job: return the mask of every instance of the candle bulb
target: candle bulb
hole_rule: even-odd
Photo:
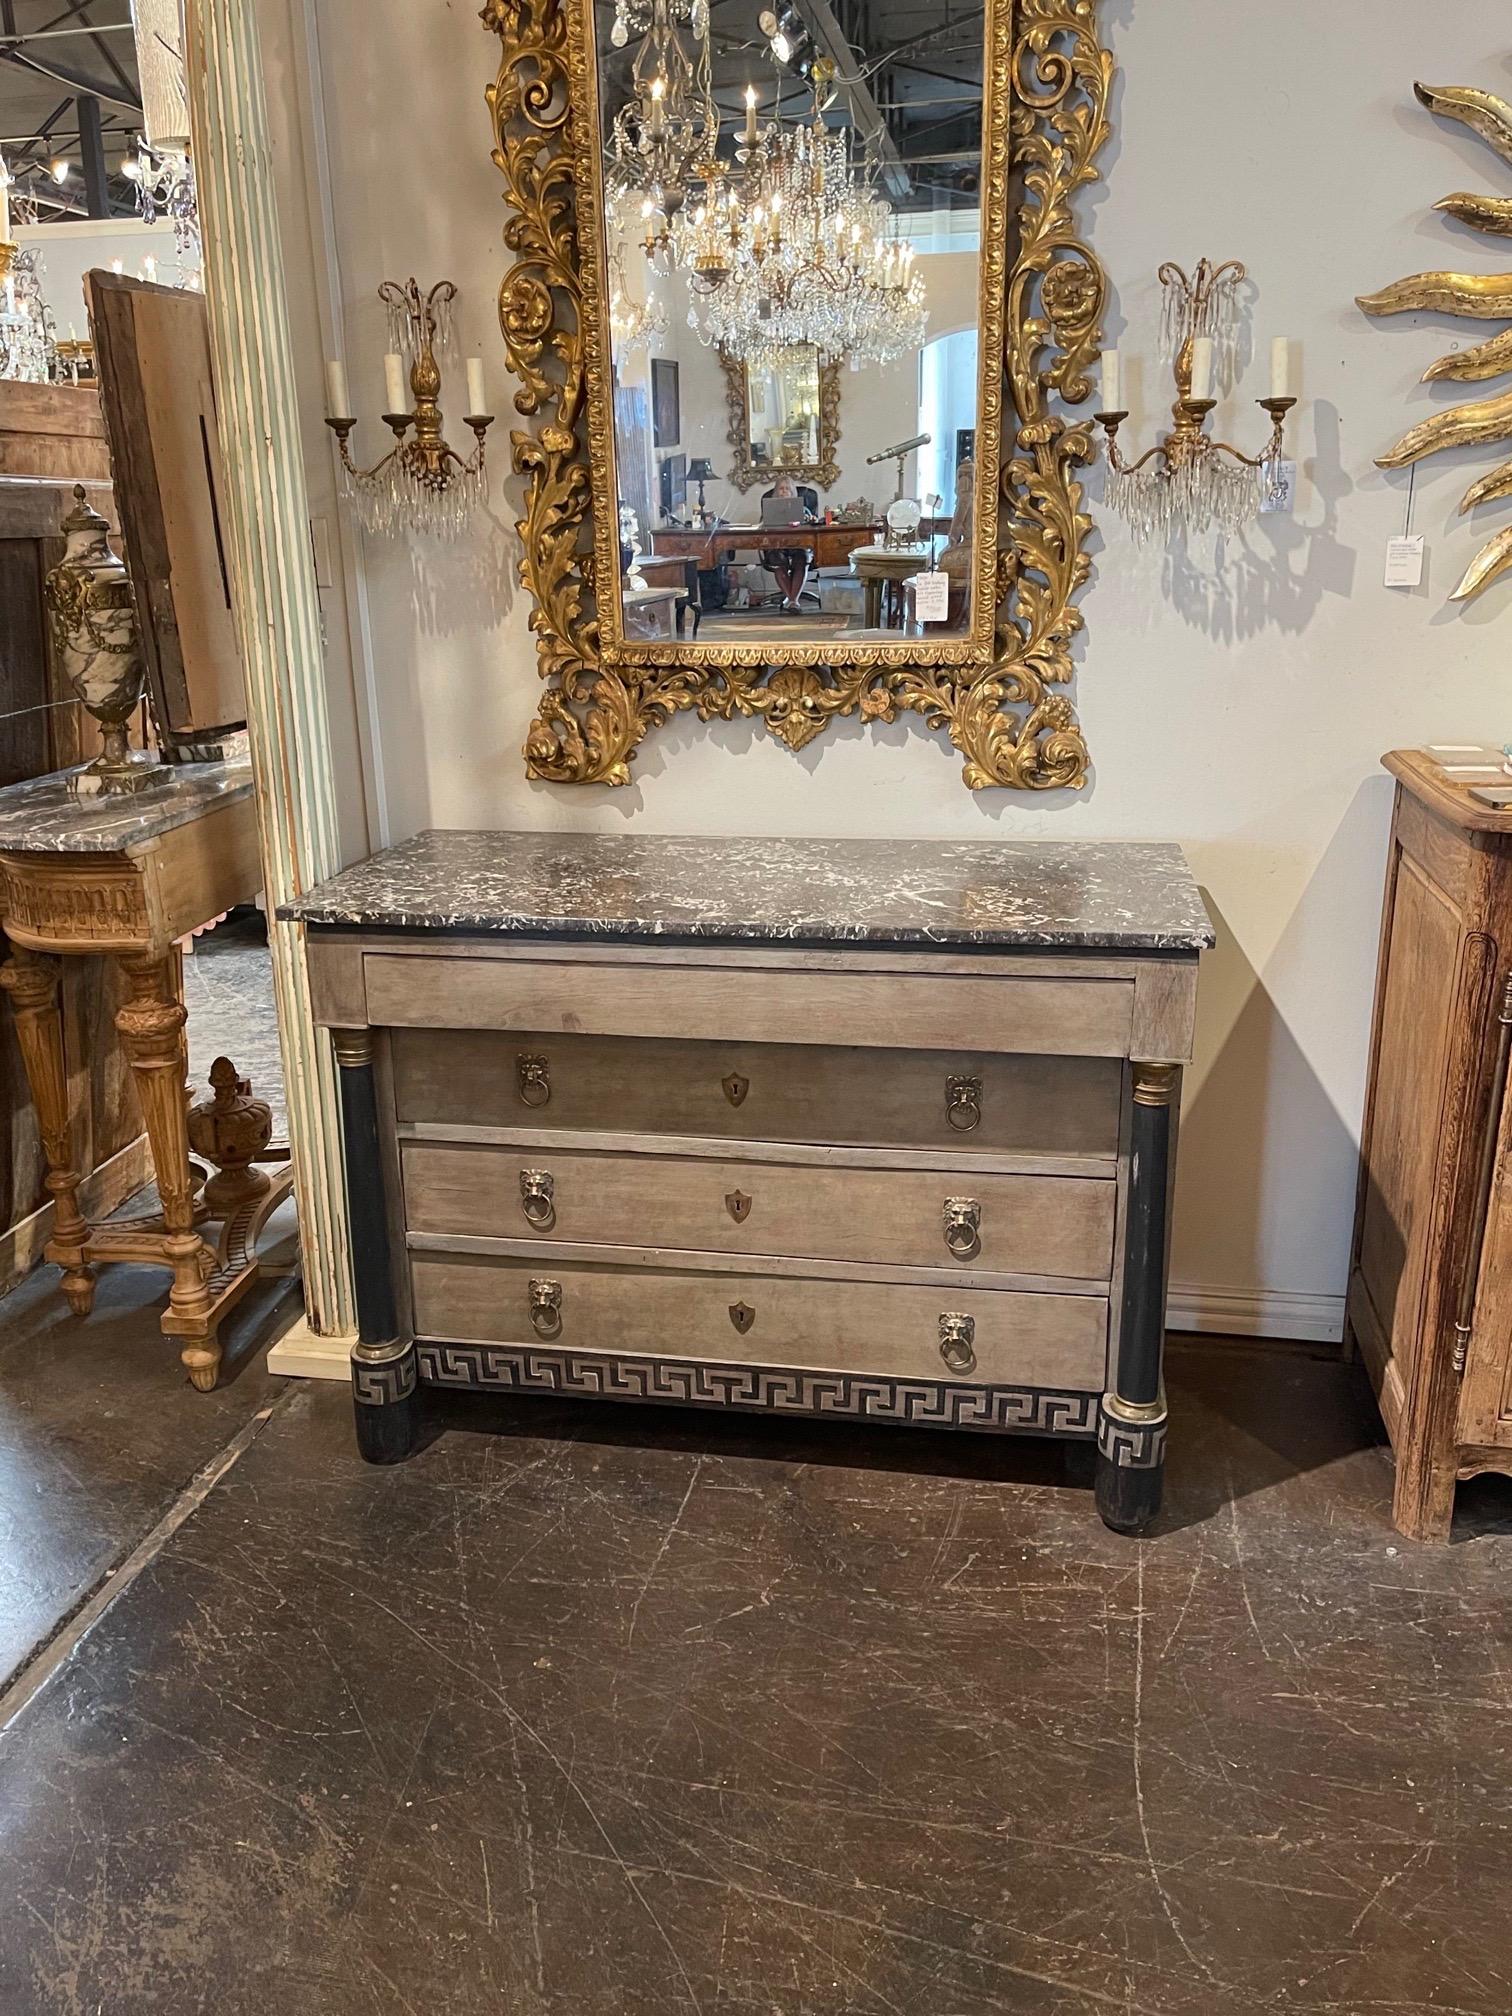
[[[330,418],[352,418],[347,379],[344,365],[340,360],[334,359],[327,362],[327,410]]]
[[[663,129],[664,117],[663,100],[665,89],[665,81],[659,74],[650,81],[650,93],[649,127],[652,135],[659,135]]]
[[[1100,361],[1102,408],[1104,412],[1109,413],[1120,410],[1120,358],[1117,348],[1102,352]]]
[[[478,357],[468,357],[466,367],[468,398],[467,415],[475,417],[484,415],[487,411],[482,358]]]
[[[1214,350],[1213,338],[1204,336],[1198,336],[1192,339],[1192,398],[1206,400],[1212,396]]]
[[[1274,399],[1290,397],[1290,339],[1284,336],[1272,338],[1270,368],[1270,396]]]
[[[398,353],[385,353],[384,360],[386,413],[397,415],[408,411],[406,400],[402,359]]]
[[[756,116],[757,94],[754,85],[748,84],[744,93],[745,114],[744,140],[748,147],[755,145],[757,140],[757,123]]]

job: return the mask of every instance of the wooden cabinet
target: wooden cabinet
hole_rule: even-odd
[[[1396,1455],[1395,1523],[1409,1538],[1447,1538],[1457,1479],[1491,1468],[1512,1473],[1512,1114],[1507,1097],[1507,1061],[1512,1042],[1512,818],[1473,799],[1470,774],[1455,775],[1423,752],[1396,752],[1384,760],[1398,781],[1385,900],[1348,1310],[1349,1330],[1370,1372]]]
[[[312,994],[340,1065],[360,1339],[352,1360],[359,1442],[376,1461],[408,1451],[419,1386],[569,1393],[1056,1435],[1096,1444],[1099,1510],[1117,1530],[1139,1531],[1158,1508],[1167,1429],[1161,1373],[1171,1178],[1181,1066],[1189,1058],[1198,955],[1211,929],[1177,849],[702,841],[431,833],[349,872],[290,908],[308,924]]]

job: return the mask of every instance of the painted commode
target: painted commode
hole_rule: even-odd
[[[1180,1070],[1190,1056],[1198,961],[1214,934],[1179,848],[1157,844],[907,843],[429,832],[345,871],[287,909],[306,924],[316,1019],[332,1030],[340,1072],[360,1334],[352,1368],[360,1446],[377,1461],[409,1452],[421,1385],[582,1394],[1059,1436],[1097,1444],[1099,1510],[1112,1527],[1137,1532],[1158,1508],[1167,1430],[1161,1361]]]

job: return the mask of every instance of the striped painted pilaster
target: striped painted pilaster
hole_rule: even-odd
[[[270,911],[340,867],[337,810],[332,776],[321,625],[314,572],[288,316],[274,198],[254,0],[189,0],[187,58],[190,114],[227,510],[226,549],[247,680],[247,705],[261,835],[264,888]],[[268,918],[310,1327],[319,1335],[355,1335],[334,1063],[328,1038],[313,1026],[302,930]]]

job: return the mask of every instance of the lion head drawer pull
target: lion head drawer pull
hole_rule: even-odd
[[[555,1223],[554,1190],[554,1178],[548,1171],[534,1169],[525,1169],[520,1172],[520,1187],[523,1212],[530,1224],[539,1229],[548,1229]]]
[[[551,1100],[550,1066],[548,1058],[538,1054],[519,1054],[516,1060],[518,1096],[522,1103],[531,1108],[542,1107]]]
[[[981,1122],[982,1081],[979,1077],[967,1075],[952,1076],[946,1079],[946,1115],[949,1126],[956,1131],[965,1132],[974,1130]]]
[[[976,1198],[952,1197],[945,1200],[943,1208],[944,1241],[953,1257],[964,1260],[974,1258],[980,1251],[981,1204]]]
[[[533,1277],[529,1283],[529,1303],[531,1324],[538,1334],[544,1337],[555,1337],[561,1333],[563,1291],[561,1282],[552,1279]]]
[[[974,1350],[975,1318],[964,1313],[942,1313],[939,1319],[940,1353],[950,1371],[958,1375],[970,1374],[976,1367],[976,1355]]]

